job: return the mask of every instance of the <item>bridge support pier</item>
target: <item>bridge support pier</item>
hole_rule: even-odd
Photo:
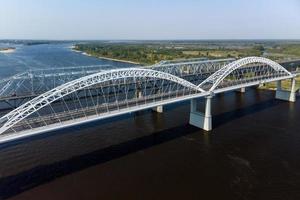
[[[137,91],[136,93],[136,97],[140,99],[141,97],[142,99],[143,95],[141,91]]]
[[[208,131],[212,130],[212,123],[211,106],[211,102],[212,96],[207,96],[205,101],[205,113],[198,112],[196,107],[197,105],[197,101],[196,99],[192,99],[191,101],[191,105],[190,118],[189,123],[192,125],[202,129],[206,131]]]
[[[163,113],[163,106],[161,105],[159,106],[155,106],[157,107],[152,108],[152,110],[158,113]]]
[[[241,88],[237,90],[236,91],[240,93],[245,93],[246,92],[246,88],[244,87],[242,88]]]
[[[296,85],[296,81],[293,77],[291,80],[291,91],[287,91],[282,89],[281,82],[282,81],[277,81],[277,85],[276,96],[275,98],[281,100],[293,102],[296,102],[296,88],[295,90]]]

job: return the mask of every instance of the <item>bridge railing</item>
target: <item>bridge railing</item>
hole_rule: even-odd
[[[19,106],[24,103],[37,96],[58,86],[81,77],[91,74],[99,72],[103,70],[108,70],[112,66],[104,66],[100,66],[74,67],[57,68],[51,69],[33,70],[22,73],[6,79],[0,83],[0,110],[8,111]],[[151,69],[171,74],[182,78],[196,85],[200,84],[204,80],[212,74],[234,60],[232,59],[202,60],[204,59],[197,60],[193,59],[191,60],[183,60],[171,62],[167,62],[159,65],[139,67],[140,68]]]
[[[218,65],[205,63],[202,67],[198,67],[199,71],[195,70],[191,64],[174,65],[171,69],[179,73],[185,78],[161,71],[162,67],[154,67],[159,70],[140,68],[130,68],[126,69],[110,70],[93,74],[68,82],[38,96],[0,118],[0,136],[14,135],[22,132],[31,133],[37,130],[41,131],[55,127],[59,127],[78,122],[82,122],[134,111],[140,109],[148,108],[162,104],[175,102],[179,100],[188,99],[203,96],[209,96],[216,92],[225,92],[234,89],[245,87],[264,82],[268,82],[286,79],[295,77],[279,64],[264,58],[251,57],[224,64]],[[195,79],[194,82],[186,80],[191,77]],[[200,80],[200,85],[193,84]],[[165,70],[169,70],[168,65]],[[190,70],[186,69],[191,66]]]

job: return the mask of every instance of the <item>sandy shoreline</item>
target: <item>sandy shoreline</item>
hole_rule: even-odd
[[[100,57],[94,56],[85,52],[74,49],[74,47],[71,47],[71,50],[75,52],[83,54],[83,55],[97,58],[102,59],[113,61],[126,63],[138,65],[142,65],[141,64],[136,62],[124,60],[111,58],[105,57]]]

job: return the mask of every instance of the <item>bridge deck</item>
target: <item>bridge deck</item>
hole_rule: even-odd
[[[79,124],[106,118],[158,106],[207,96],[253,86],[266,83],[288,79],[292,79],[296,76],[300,75],[300,72],[293,62],[286,63],[286,65],[292,65],[293,73],[291,73],[281,66],[274,62],[264,58],[250,57],[225,64],[229,61],[222,61],[222,63],[201,61],[201,65],[197,66],[195,61],[192,65],[185,65],[170,63],[166,64],[165,68],[156,65],[155,69],[163,69],[167,71],[165,72],[141,68],[106,71],[94,74],[71,81],[54,89],[50,93],[43,90],[39,90],[34,93],[23,93],[23,95],[7,96],[0,97],[0,101],[15,101],[28,98],[28,102],[0,118],[0,142],[10,141],[11,140]]]

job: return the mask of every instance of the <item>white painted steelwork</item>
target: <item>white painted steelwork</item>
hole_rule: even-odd
[[[199,68],[198,73],[193,72],[192,74],[208,74],[210,69],[219,69],[203,81],[197,85],[176,75],[185,73],[185,71],[195,69],[195,68],[186,69],[182,66],[198,63],[165,63],[166,70],[163,68],[164,64],[158,65],[151,68],[128,68],[108,70],[96,73],[68,82],[38,96],[15,109],[0,118],[0,142],[10,141],[14,139],[21,138],[49,131],[97,120],[146,109],[186,100],[202,97],[210,96],[214,94],[235,90],[265,83],[294,78],[297,74],[289,72],[279,64],[269,59],[257,57],[248,57],[233,62],[222,67],[214,65],[209,65],[209,61],[200,61],[200,63],[209,67],[207,68]],[[106,83],[105,87],[116,87],[116,85],[110,85],[111,81],[123,79],[126,80],[127,78],[132,80],[121,84],[142,84],[139,82],[133,82],[137,79],[145,83],[144,95],[147,95],[147,87],[153,86],[151,90],[155,90],[155,84],[157,79],[170,82],[166,87],[169,91],[162,91],[158,89],[159,93],[153,92],[148,98],[152,101],[147,101],[147,97],[143,97],[142,88],[134,90],[139,94],[133,99],[127,98],[128,90],[125,89],[126,98],[119,103],[117,97],[115,102],[107,102],[95,105],[95,112],[91,112],[87,115],[72,119],[67,118],[56,123],[48,124],[30,129],[18,131],[12,133],[6,134],[7,129],[13,129],[18,124],[23,121],[27,123],[34,123],[35,121],[25,120],[30,116],[45,107],[50,105],[71,94],[90,88],[95,85],[99,84]],[[233,74],[237,69],[239,74],[248,73],[249,68],[253,77],[248,77],[240,76],[238,81],[230,79],[224,82],[227,77]],[[118,108],[99,113],[97,111],[97,106],[102,106],[108,103]],[[174,87],[174,83],[194,92],[186,93],[180,89]],[[168,67],[175,67],[176,74],[172,74]],[[248,64],[263,64],[263,67],[250,66]],[[56,115],[63,116],[64,112]],[[87,106],[86,111],[88,112],[90,108]],[[124,104],[128,105],[121,107],[119,106]],[[205,87],[206,83],[211,86]],[[112,94],[116,95],[116,90]],[[81,109],[83,113],[86,110]],[[163,98],[168,95],[168,98]],[[229,60],[222,60],[226,62]]]
[[[199,85],[198,87],[202,88],[205,84],[209,83],[213,85],[209,88],[209,91],[213,92],[220,83],[223,80],[230,74],[235,70],[239,69],[240,68],[249,64],[257,63],[266,65],[273,68],[275,71],[286,76],[293,77],[292,73],[288,71],[283,67],[279,64],[269,59],[260,57],[246,57],[231,63],[222,68],[213,74],[200,84]]]
[[[83,77],[73,81],[67,83],[53,89],[31,100],[14,110],[0,118],[0,124],[2,124],[0,130],[0,134],[1,134],[13,126],[33,113],[50,104],[55,101],[64,97],[65,96],[77,91],[100,83],[123,78],[134,78],[138,77],[147,78],[159,78],[164,80],[168,80],[179,84],[185,87],[193,89],[200,92],[204,92],[204,90],[189,82],[185,80],[170,74],[162,72],[149,69],[128,68],[126,69],[112,70],[98,73]]]

